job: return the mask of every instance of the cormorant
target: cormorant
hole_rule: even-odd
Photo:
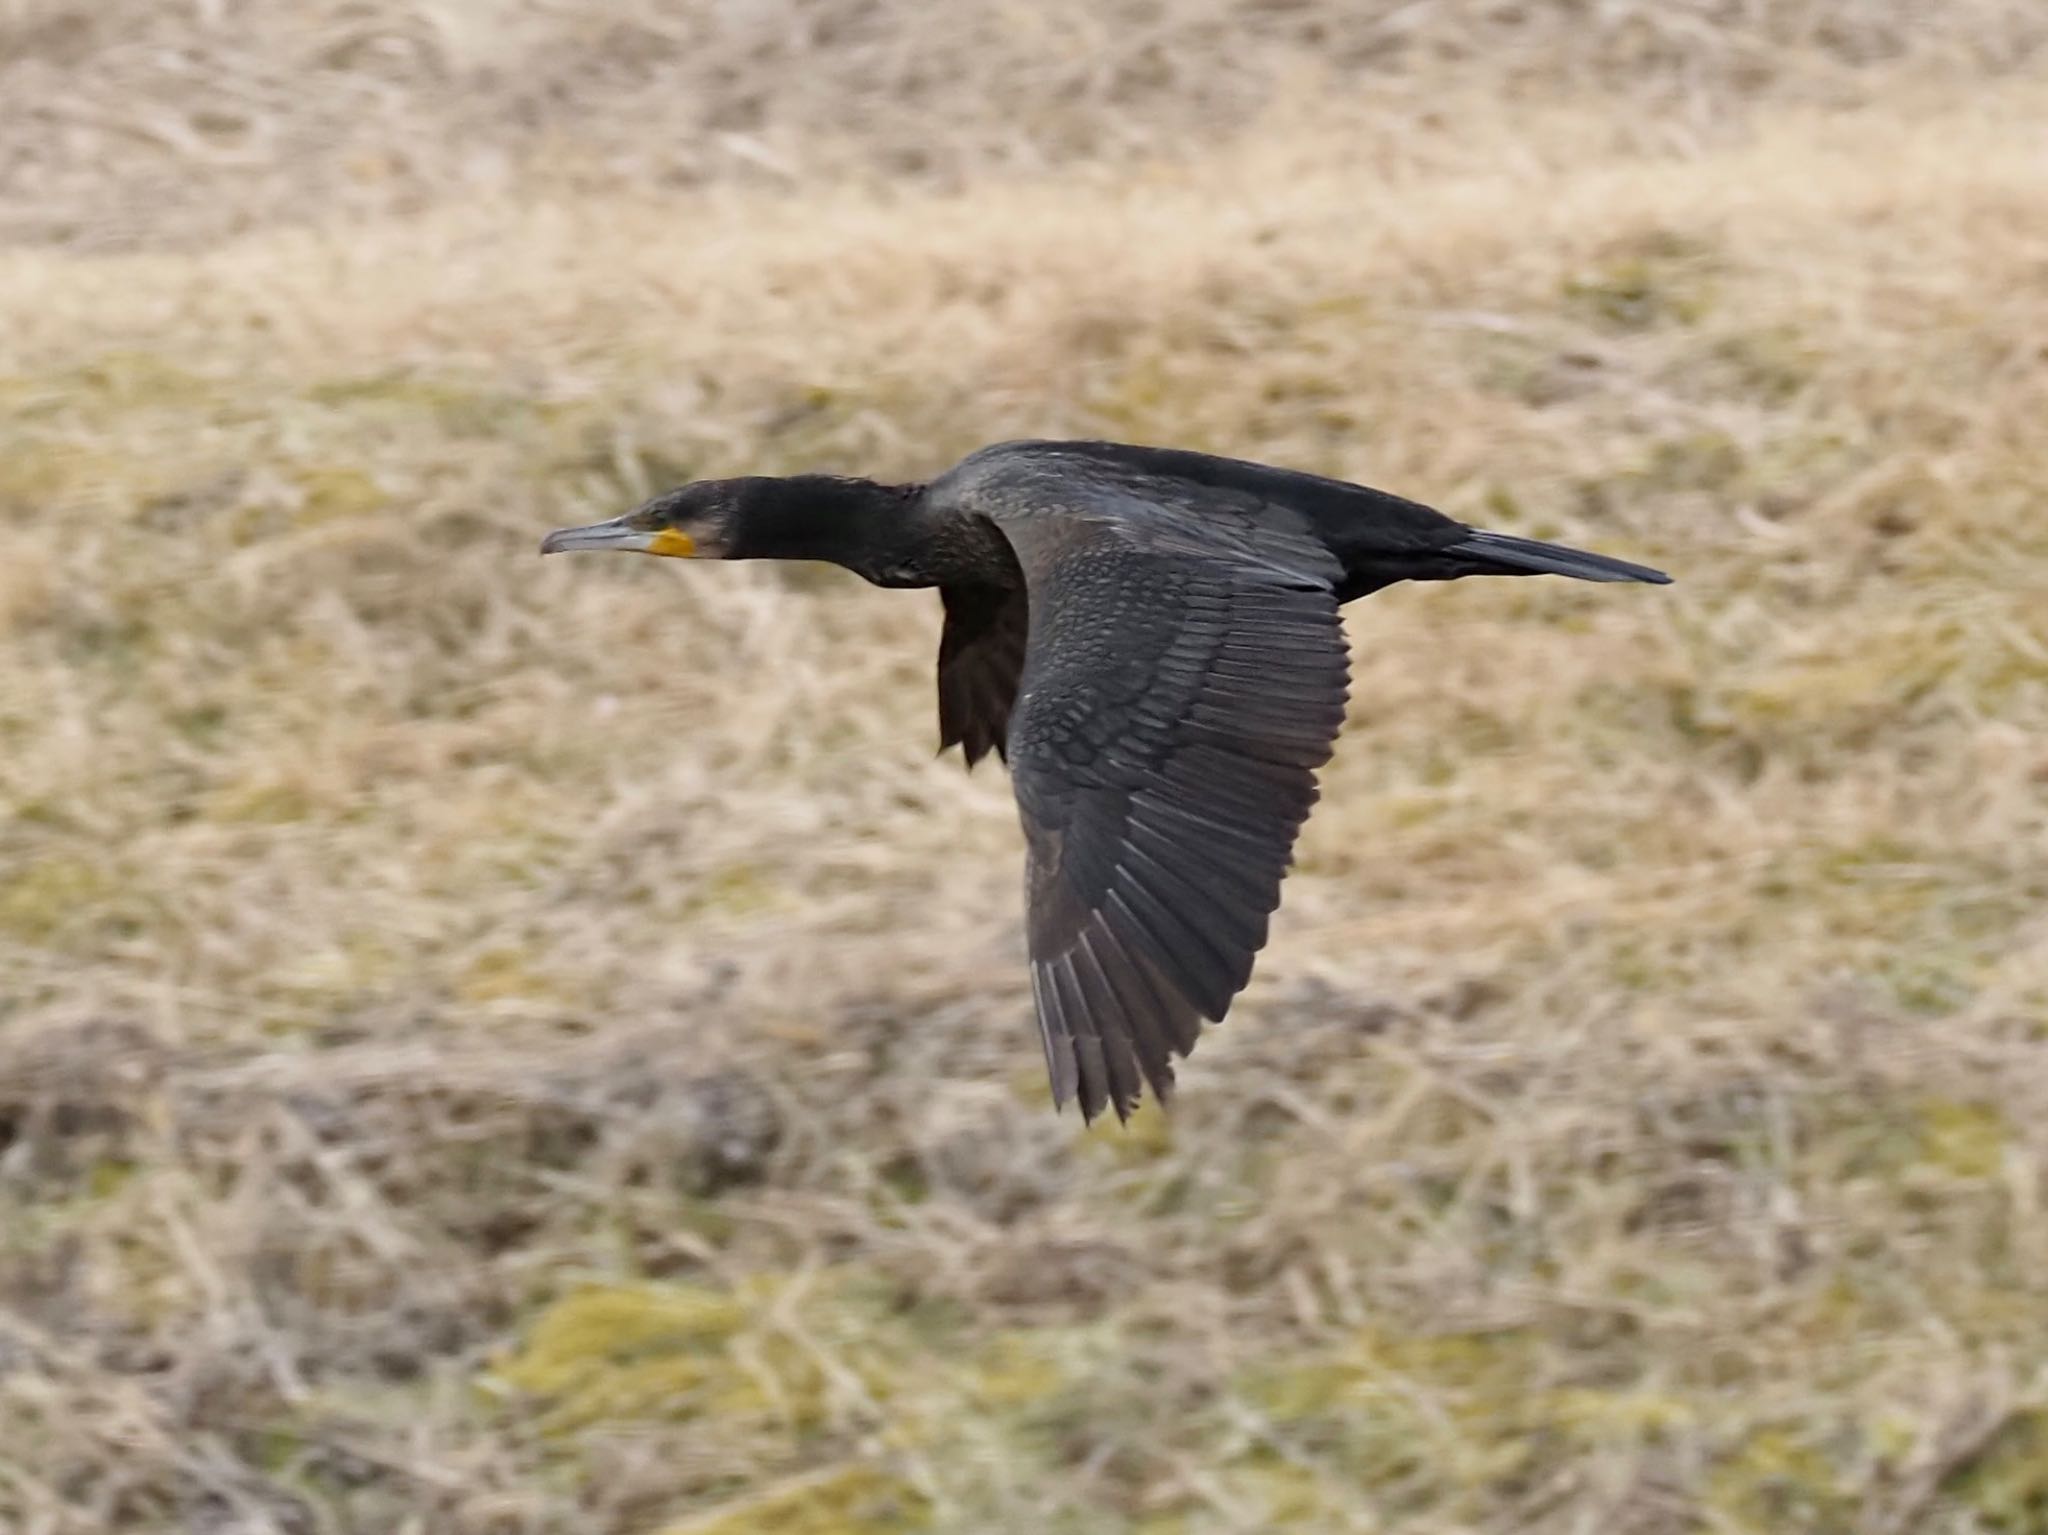
[[[1093,441],[1022,441],[985,447],[927,484],[891,484],[827,475],[690,482],[611,521],[549,533],[541,552],[606,549],[695,558],[828,560],[884,587],[938,588],[945,613],[937,666],[940,749],[958,743],[970,767],[992,750],[1007,760],[1027,842],[1027,926],[1032,985],[1056,1109],[1076,1095],[1087,1120],[1109,1107],[1127,1117],[1147,1082],[1163,1102],[1205,1019],[1220,1020],[1247,980],[1346,709],[1347,653],[1338,606],[1399,581],[1547,573],[1600,582],[1669,582],[1662,572],[1594,553],[1472,528],[1416,502],[1351,483],[1207,454]]]

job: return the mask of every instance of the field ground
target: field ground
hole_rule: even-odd
[[[912,1531],[2038,1532],[2048,1527],[2048,93],[2019,66],[2047,31],[2027,6],[1957,5],[1919,34],[1911,11],[1815,0],[1742,32],[1755,7],[1272,7],[1232,72],[1224,7],[1178,0],[1116,71],[1012,83],[984,36],[917,38],[902,8],[811,6],[817,91],[722,128],[675,105],[674,167],[617,156],[663,139],[653,84],[685,54],[534,84],[477,38],[559,42],[540,3],[328,6],[319,57],[218,42],[232,5],[100,9],[14,0],[0,265],[0,1527],[33,1535],[184,1531],[557,1535],[876,1535]],[[1003,776],[932,758],[935,603],[815,570],[535,559],[537,536],[692,474],[810,467],[917,476],[998,437],[1087,433],[1223,450],[1374,481],[1476,521],[1664,565],[1669,590],[1484,581],[1389,592],[1350,609],[1355,701],[1257,980],[1186,1067],[1174,1111],[1087,1130],[1051,1114],[1019,955],[1019,836]],[[1276,106],[1311,19],[1369,14]],[[223,80],[251,104],[243,126],[185,109]],[[90,64],[153,69],[117,102]]]

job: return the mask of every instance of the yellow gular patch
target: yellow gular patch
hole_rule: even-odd
[[[646,552],[660,556],[690,558],[694,556],[696,547],[693,539],[688,535],[672,528],[665,528],[653,533]]]

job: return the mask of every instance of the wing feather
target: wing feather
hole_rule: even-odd
[[[945,616],[938,662],[938,689],[941,749],[958,744],[970,768],[991,751],[1004,755],[1009,719],[1024,663],[1028,618],[1025,593],[973,586],[941,587]]]
[[[1170,509],[1083,496],[1077,513],[1062,518],[1015,510],[993,519],[1014,545],[1027,586],[1029,625],[1006,745],[1029,847],[1028,931],[1037,1006],[1056,1103],[1076,1098],[1088,1118],[1108,1107],[1126,1116],[1146,1086],[1163,1100],[1173,1088],[1173,1060],[1194,1048],[1204,1019],[1220,1020],[1250,977],[1301,825],[1317,796],[1314,779],[1342,725],[1347,669],[1332,574],[1296,542],[1241,527],[1206,530]],[[1176,520],[1171,538],[1153,537],[1157,516]]]

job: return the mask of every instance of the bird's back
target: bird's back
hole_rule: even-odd
[[[1046,495],[1063,475],[1113,480],[1160,503],[1193,513],[1276,514],[1295,531],[1306,531],[1349,568],[1356,558],[1432,549],[1463,532],[1462,525],[1423,504],[1369,487],[1314,474],[1193,451],[1088,440],[1026,440],[999,443],[973,454],[945,477],[969,476],[979,481],[1016,474],[1036,482]]]
[[[1585,551],[1479,531],[1419,502],[1363,485],[1290,469],[1192,451],[1094,441],[1021,440],[994,445],[966,458],[933,487],[956,485],[988,502],[1006,501],[1018,510],[1057,512],[1105,487],[1178,515],[1237,524],[1253,546],[1274,537],[1319,547],[1341,573],[1330,578],[1340,601],[1347,602],[1401,580],[1439,581],[1474,575],[1555,574],[1596,581],[1666,581],[1661,572]]]

